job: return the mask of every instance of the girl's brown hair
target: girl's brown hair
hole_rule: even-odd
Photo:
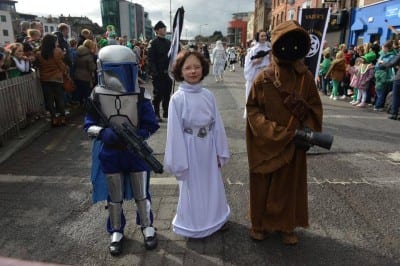
[[[203,80],[205,76],[207,76],[209,72],[209,62],[200,52],[196,51],[187,50],[183,50],[177,55],[176,60],[173,66],[172,73],[173,76],[176,81],[180,82],[184,80],[182,73],[182,69],[185,62],[188,57],[192,55],[199,59],[200,63],[202,67],[202,76],[200,80]]]
[[[12,56],[15,56],[15,54],[18,49],[23,49],[23,45],[20,43],[11,43],[8,48],[9,49]]]

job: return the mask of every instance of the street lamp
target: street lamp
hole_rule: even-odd
[[[207,26],[209,24],[201,24],[200,27],[200,34],[198,35],[202,36],[201,30],[202,26]]]
[[[172,26],[172,8],[171,10],[172,5],[171,4],[172,0],[170,0],[170,13],[169,11],[170,15],[170,28],[169,29],[171,33],[173,31]]]

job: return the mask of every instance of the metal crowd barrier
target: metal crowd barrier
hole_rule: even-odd
[[[20,130],[28,126],[36,119],[40,117],[45,111],[44,97],[40,83],[39,77],[37,72],[33,72],[29,74],[0,81],[0,146],[11,137],[15,137],[20,135]]]

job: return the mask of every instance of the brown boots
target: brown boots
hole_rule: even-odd
[[[64,126],[68,123],[66,123],[66,117],[64,116],[60,116],[62,117],[52,117],[51,120],[51,126],[54,127]]]
[[[266,237],[266,233],[253,230],[254,229],[250,229],[249,231],[249,235],[251,239],[258,241],[261,241],[265,239]]]
[[[279,233],[281,237],[282,241],[283,244],[288,245],[296,245],[298,242],[299,241],[297,236],[295,232],[284,232],[280,231]],[[249,235],[251,239],[258,241],[262,241],[267,238],[267,232],[257,231],[250,229],[249,231]]]
[[[288,245],[296,245],[298,242],[298,238],[295,232],[281,232],[281,236],[283,244]]]

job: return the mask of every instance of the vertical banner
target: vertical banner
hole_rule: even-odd
[[[174,80],[172,75],[171,73],[173,64],[177,55],[180,50],[180,39],[183,26],[184,14],[184,10],[183,6],[179,8],[178,9],[174,18],[173,27],[173,33],[171,41],[171,46],[169,52],[168,51],[169,63],[168,72],[171,79]]]
[[[305,58],[305,63],[314,76],[316,81],[318,77],[319,65],[320,65],[323,48],[323,42],[324,42],[328,25],[330,16],[330,8],[308,8],[306,9],[301,9],[299,17],[299,22],[304,29],[309,33],[311,41],[311,47],[309,52]]]

